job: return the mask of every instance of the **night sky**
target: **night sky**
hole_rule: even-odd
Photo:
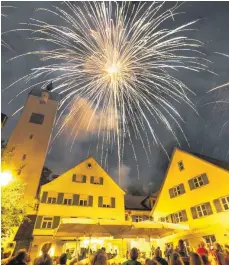
[[[229,81],[229,59],[214,52],[229,54],[229,2],[186,2],[179,10],[187,13],[176,18],[172,25],[175,26],[199,19],[195,26],[196,31],[187,34],[192,37],[206,43],[202,50],[212,63],[208,67],[217,74],[215,75],[205,72],[197,73],[182,70],[175,75],[197,94],[190,97],[195,104],[198,115],[186,105],[176,106],[182,115],[185,121],[182,127],[189,141],[190,147],[174,125],[173,129],[177,131],[182,149],[189,152],[194,152],[229,162],[229,87],[210,93],[205,93],[210,89]],[[11,46],[12,50],[2,47],[2,89],[22,76],[29,73],[30,69],[39,65],[39,60],[33,56],[24,57],[7,63],[10,58],[27,52],[46,48],[46,43],[28,41],[29,33],[20,31],[4,34],[3,39]],[[93,137],[85,137],[83,132],[78,138],[71,153],[68,143],[68,138],[64,134],[53,146],[47,157],[45,165],[49,167],[55,174],[60,174],[91,155],[99,161],[100,156],[96,151],[97,139]],[[34,11],[39,7],[52,8],[52,5],[61,5],[61,2],[2,2],[2,6],[14,5],[14,8],[2,8],[2,13],[7,14],[8,18],[2,17],[2,32],[21,27],[17,23],[28,22],[31,17],[51,22],[55,19],[46,13]],[[152,152],[149,165],[139,140],[136,142],[139,170],[139,182],[146,188],[151,181],[156,191],[160,185],[169,162],[167,157],[162,149],[152,144]],[[11,104],[7,103],[25,86],[22,82],[2,94],[2,112],[10,116],[25,103],[28,93],[24,93]],[[126,146],[121,172],[123,184],[135,183],[138,177],[136,165],[131,147]],[[164,127],[155,125],[158,135],[170,156],[174,147],[178,146],[169,133],[165,131]],[[2,132],[2,139],[8,139],[19,117],[19,113],[10,118]],[[114,179],[117,179],[117,155],[109,149],[109,166],[108,171]],[[207,104],[219,100],[228,101],[228,104],[220,103]],[[167,23],[167,27],[172,26]]]

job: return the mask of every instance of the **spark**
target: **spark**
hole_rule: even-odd
[[[196,21],[190,22],[172,29],[167,29],[164,25],[165,21],[172,23],[179,14],[177,10],[182,4],[177,4],[168,10],[162,2],[145,3],[115,2],[86,2],[74,4],[67,1],[67,10],[54,6],[52,10],[41,8],[36,11],[47,12],[59,21],[56,25],[32,18],[29,23],[21,23],[27,27],[18,30],[28,31],[32,33],[31,40],[49,42],[54,48],[29,52],[25,55],[38,55],[43,65],[34,68],[24,77],[19,79],[18,81],[33,82],[33,86],[42,83],[35,80],[43,79],[42,89],[46,86],[49,81],[53,80],[54,90],[63,96],[59,106],[59,114],[56,125],[58,129],[53,141],[67,131],[72,140],[72,146],[83,127],[88,134],[92,132],[98,136],[98,145],[101,149],[101,159],[107,160],[108,146],[117,148],[119,166],[124,155],[125,147],[127,140],[132,148],[134,157],[136,161],[138,156],[134,141],[140,141],[145,151],[147,158],[151,151],[152,142],[163,149],[167,153],[156,132],[156,126],[162,124],[172,135],[179,145],[178,137],[171,123],[175,123],[188,143],[181,124],[184,122],[181,115],[176,108],[175,104],[186,104],[195,111],[195,106],[189,98],[189,94],[194,94],[182,81],[171,74],[175,71],[185,70],[198,72],[208,69],[207,65],[209,62],[199,50],[203,43],[197,40],[190,38],[184,35]],[[7,87],[13,87],[17,81]],[[24,55],[20,55],[11,59],[19,58]],[[30,89],[31,85],[23,90]],[[78,103],[84,101],[84,105]],[[65,115],[67,108],[69,113]]]

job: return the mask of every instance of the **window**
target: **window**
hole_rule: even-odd
[[[136,217],[135,221],[138,222],[144,221],[143,220],[143,216],[136,216]]]
[[[225,197],[224,197],[220,199],[222,205],[224,210],[228,210],[229,208],[229,196]]]
[[[39,203],[35,203],[34,206],[34,211],[38,211],[39,207]]]
[[[42,125],[40,124],[43,124],[44,119],[44,115],[43,114],[33,113],[32,114],[29,121],[31,123],[38,124]]]
[[[88,204],[88,196],[84,195],[80,195],[79,204],[81,206],[87,206]]]
[[[197,211],[198,218],[199,217],[200,217],[208,215],[207,210],[205,204],[201,204],[203,205],[200,205],[196,207]]]
[[[92,168],[92,167],[91,163],[88,163],[87,166],[88,168]]]
[[[103,185],[103,178],[101,177],[97,177],[91,176],[90,181],[91,184]]]
[[[172,198],[176,197],[185,193],[185,191],[184,184],[182,183],[178,185],[169,189],[169,194],[171,199]]]
[[[205,184],[204,183],[202,176],[200,176],[193,179],[193,180],[195,188],[197,188]]]
[[[25,153],[22,157],[22,160],[25,160],[27,155]]]
[[[41,228],[44,229],[51,229],[52,227],[53,221],[53,217],[43,217]]]
[[[215,235],[206,235],[208,236],[203,236],[203,238],[207,244],[214,244],[212,243],[216,242],[216,238]]]
[[[208,202],[206,203],[192,207],[191,206],[191,210],[193,218],[194,219],[200,218],[206,216],[213,214],[211,206],[212,205]]]
[[[29,137],[29,139],[33,139],[33,135],[31,134]]]
[[[128,221],[129,219],[129,215],[127,214],[125,214],[125,221]]]
[[[177,196],[181,194],[180,189],[180,187],[178,186],[173,188],[174,190],[174,195]]]
[[[48,197],[47,202],[47,203],[54,204],[56,203],[56,197]]]
[[[178,166],[180,171],[183,171],[184,169],[183,161],[182,160],[178,162]]]
[[[201,187],[209,183],[208,178],[206,174],[207,173],[204,173],[200,175],[192,179],[191,179],[188,181],[190,189],[191,190]]]
[[[73,203],[73,195],[71,194],[64,194],[63,204],[66,205],[72,205]]]
[[[183,218],[181,210],[180,212],[175,213],[174,215],[175,223],[179,223],[183,221]]]
[[[106,208],[110,208],[111,206],[111,198],[109,197],[103,197],[103,207]]]
[[[86,176],[82,175],[79,175],[73,174],[72,179],[73,182],[82,183],[86,183]]]

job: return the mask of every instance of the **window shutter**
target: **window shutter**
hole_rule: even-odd
[[[113,196],[111,199],[111,208],[115,208],[115,198]]]
[[[79,194],[73,194],[73,205],[79,205]]]
[[[170,217],[172,223],[177,223],[175,221],[174,214],[171,214]]]
[[[64,193],[58,193],[57,202],[57,204],[62,204],[63,202]]]
[[[191,214],[192,212],[193,219],[197,219],[198,218],[197,213],[196,207],[191,207]]]
[[[185,192],[184,184],[183,183],[179,185],[179,187],[181,194],[184,194]]]
[[[205,173],[201,175],[203,179],[203,181],[205,185],[209,183],[209,181],[206,173]]]
[[[212,215],[213,213],[210,202],[209,202],[205,203],[205,204],[207,211],[208,215]]]
[[[214,201],[213,199],[213,202],[215,206],[217,212],[222,212],[223,210],[221,203],[219,199],[215,199]]]
[[[91,176],[90,180],[90,184],[91,182],[93,185],[94,181],[94,176]]]
[[[54,216],[53,224],[52,229],[56,229],[59,225],[60,221],[60,216]]]
[[[41,203],[46,203],[48,194],[48,192],[44,191],[42,194]]]
[[[36,220],[35,229],[40,229],[41,227],[42,220],[43,216],[37,216]]]
[[[188,181],[190,189],[191,190],[195,189],[195,188],[194,184],[193,179],[191,179]]]
[[[174,198],[175,197],[173,188],[169,189],[170,198]]]
[[[185,221],[183,222],[188,221],[186,210],[182,210],[182,216],[183,220],[181,221]]]
[[[88,201],[88,206],[91,206],[92,208],[93,204],[93,196],[89,196]]]
[[[82,182],[85,183],[86,183],[86,176],[84,174]]]
[[[103,185],[103,179],[104,178],[100,177],[100,185]]]
[[[103,198],[104,197],[100,196],[98,198],[98,207],[102,207],[103,205]]]
[[[72,178],[72,182],[76,182],[76,174],[73,174]]]

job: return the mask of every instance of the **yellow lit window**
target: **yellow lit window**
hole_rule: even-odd
[[[175,213],[174,216],[175,219],[175,223],[179,223],[182,222],[183,218],[181,210],[180,212]]]
[[[181,194],[180,188],[181,187],[177,186],[173,188],[174,192],[174,196],[177,196]]]
[[[54,204],[56,203],[56,197],[48,197],[47,202],[47,203]]]
[[[197,188],[204,185],[204,182],[202,176],[200,176],[193,179],[193,180],[195,188]]]
[[[52,227],[53,221],[53,217],[45,217],[44,215],[42,222],[41,228],[44,229],[51,229]]]
[[[219,199],[221,200],[221,204],[222,204],[224,210],[229,210],[229,196]]]
[[[88,196],[86,195],[80,195],[79,204],[81,206],[87,206],[88,204]]]
[[[208,215],[207,209],[205,204],[203,204],[196,207],[198,217],[200,217]]]
[[[72,194],[66,194],[64,195],[63,204],[66,205],[72,205],[73,201],[72,197],[73,199]]]
[[[111,198],[109,197],[103,197],[103,207],[108,208],[112,207],[111,206]]]

